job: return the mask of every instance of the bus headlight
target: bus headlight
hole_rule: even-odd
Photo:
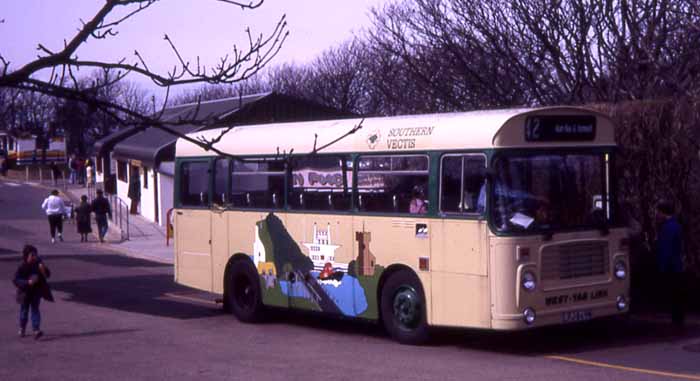
[[[533,324],[536,318],[536,314],[534,309],[533,309],[529,307],[523,311],[523,319],[525,323],[529,325]]]
[[[521,284],[523,288],[527,291],[534,291],[536,287],[536,278],[534,274],[530,271],[525,271],[522,276],[521,280]]]
[[[627,302],[625,297],[621,295],[617,297],[617,307],[619,311],[621,311],[627,308]]]
[[[615,264],[614,269],[615,277],[618,279],[622,280],[626,278],[627,274],[627,268],[625,262],[621,261],[617,261]]]

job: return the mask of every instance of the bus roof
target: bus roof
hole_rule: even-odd
[[[272,155],[284,153],[304,154],[331,142],[346,134],[361,122],[361,129],[324,149],[321,153],[376,152],[409,152],[414,151],[507,148],[606,146],[615,145],[613,122],[605,115],[589,109],[573,107],[548,107],[533,109],[512,109],[387,117],[343,119],[318,121],[239,126],[224,134],[215,146],[218,150],[233,155]],[[197,145],[180,138],[176,146],[176,157],[211,156],[216,154],[206,151]],[[211,140],[220,136],[225,128],[195,132],[187,136],[197,139]],[[538,128],[548,129],[548,133],[540,136]]]

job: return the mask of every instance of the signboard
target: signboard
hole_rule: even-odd
[[[595,139],[596,133],[596,117],[591,115],[566,116],[548,115],[541,116],[531,116],[526,119],[525,126],[525,140],[529,142],[544,142],[563,141],[567,142],[578,141],[590,141]]]

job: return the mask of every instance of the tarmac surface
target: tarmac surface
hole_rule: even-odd
[[[0,288],[7,291],[0,294],[0,380],[158,380],[162,379],[293,380],[316,378],[339,380],[377,379],[396,380],[662,380],[700,380],[700,321],[697,316],[691,316],[684,330],[674,329],[665,314],[647,314],[516,333],[499,333],[470,330],[436,330],[431,344],[421,347],[402,346],[389,339],[377,325],[351,321],[321,319],[313,315],[273,312],[266,323],[254,325],[243,324],[234,319],[213,302],[215,296],[174,284],[172,265],[158,261],[135,258],[116,241],[105,244],[80,242],[73,223],[65,224],[65,242],[53,244],[49,242],[48,225],[40,205],[48,189],[0,179],[0,274]],[[54,274],[51,281],[56,303],[42,303],[43,328],[47,335],[39,341],[17,337],[17,309],[10,280],[19,262],[21,247],[27,243],[34,244]]]

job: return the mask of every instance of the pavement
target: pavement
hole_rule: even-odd
[[[128,240],[121,239],[124,235],[117,225],[110,222],[104,245],[128,256],[169,264],[174,264],[174,240],[170,239],[169,245],[166,245],[166,229],[146,219],[140,215],[129,214],[129,229]],[[49,178],[41,182],[37,179],[26,181],[20,172],[17,176],[8,176],[7,180],[30,184],[34,186],[43,187],[48,190],[56,188],[60,190],[63,196],[77,206],[82,195],[87,195],[89,200],[88,188],[78,184],[71,184],[60,181],[55,185]],[[99,240],[97,227],[93,217],[93,236],[95,241]]]
[[[169,245],[166,245],[166,229],[157,224],[150,221],[140,215],[134,214],[129,214],[129,230],[128,239],[123,240],[121,231],[115,224],[111,224],[106,239],[106,245],[124,254],[134,257],[156,261],[162,263],[174,264],[174,242],[171,237]],[[68,185],[63,192],[70,198],[74,205],[78,205],[81,195],[88,195],[88,188],[78,185]],[[97,227],[93,218],[93,234],[96,240],[98,239],[97,232]]]

